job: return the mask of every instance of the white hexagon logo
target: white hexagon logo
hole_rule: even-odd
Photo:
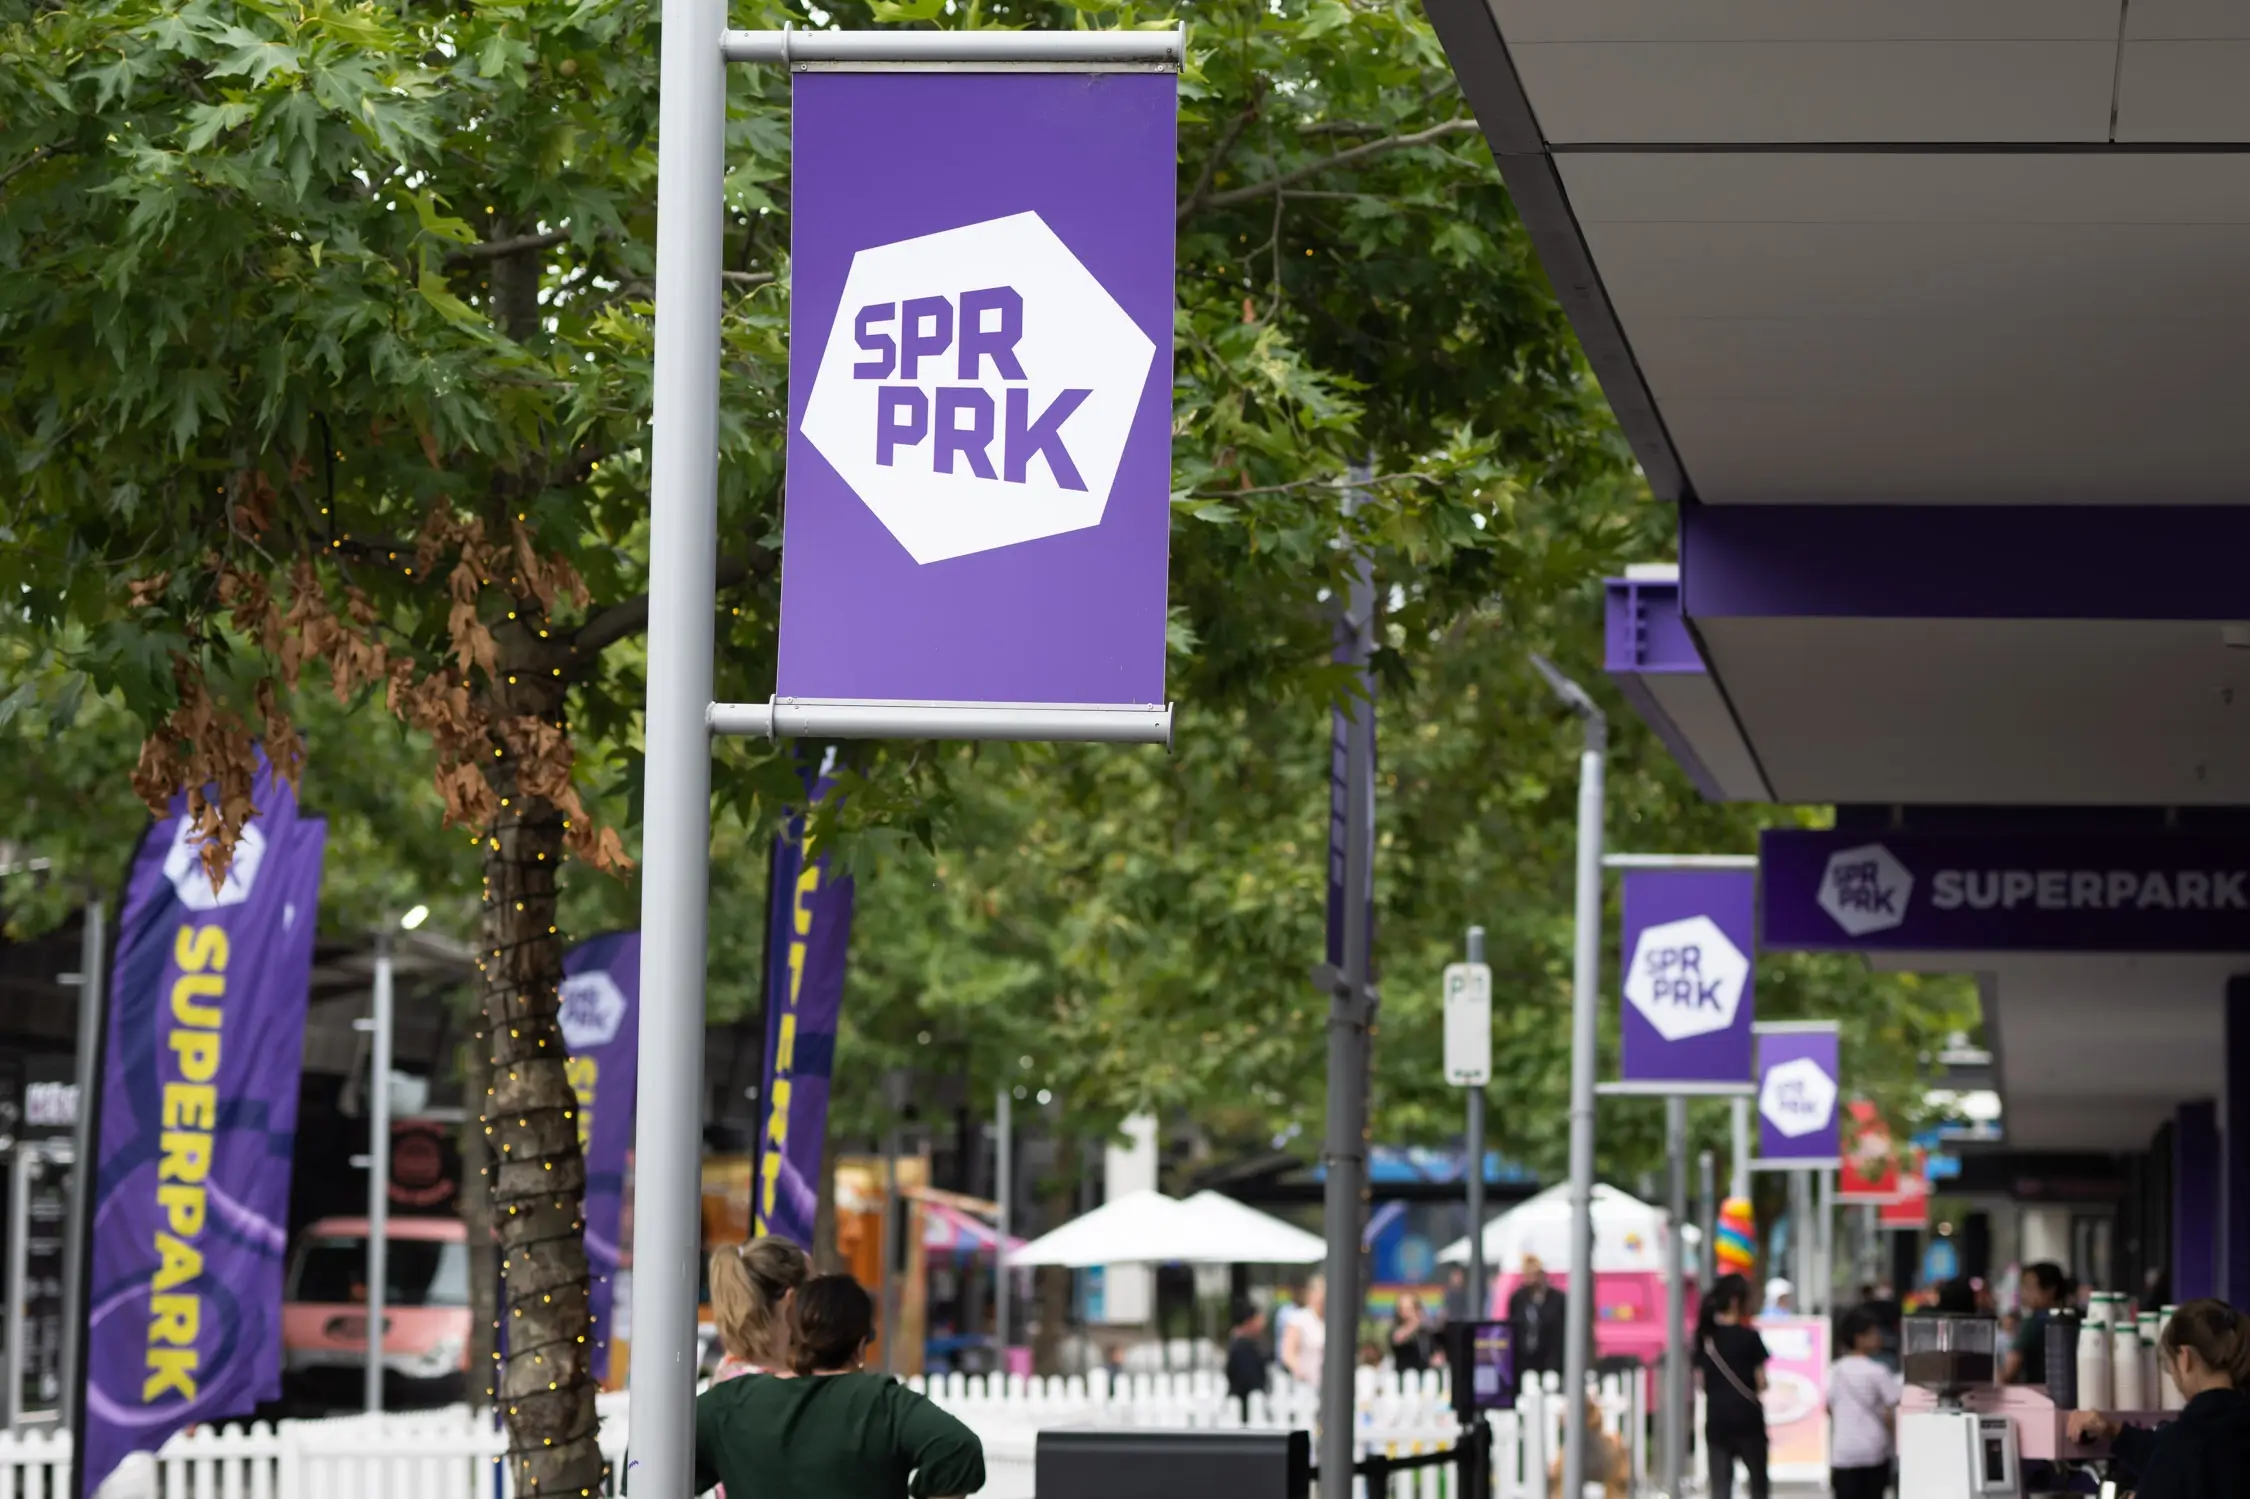
[[[1760,1092],[1759,1112],[1781,1134],[1792,1139],[1806,1136],[1829,1126],[1833,1119],[1838,1090],[1835,1082],[1814,1059],[1801,1057],[1779,1064],[1766,1073]]]
[[[1624,986],[1625,996],[1668,1043],[1724,1030],[1733,1026],[1751,973],[1750,961],[1709,917],[1697,916],[1645,928],[1637,940]]]
[[[171,844],[162,871],[190,911],[205,912],[242,903],[253,889],[266,846],[264,837],[255,820],[243,825],[227,874],[215,892],[200,853],[207,842],[195,832],[193,818],[184,814],[175,820]]]
[[[606,1045],[616,1038],[628,1006],[621,989],[607,972],[597,970],[566,977],[559,986],[559,1019],[568,1050],[575,1054]]]
[[[803,434],[918,563],[926,564],[1091,527],[1101,522],[1157,347],[1036,213],[1025,212],[860,251],[855,254],[801,424]]]
[[[1881,844],[1870,844],[1834,852],[1826,863],[1817,902],[1846,933],[1857,936],[1896,928],[1903,923],[1914,884],[1913,875]]]

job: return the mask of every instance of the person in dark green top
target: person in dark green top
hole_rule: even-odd
[[[848,1275],[815,1276],[796,1291],[791,1316],[795,1376],[753,1374],[710,1387],[698,1400],[696,1416],[696,1493],[723,1482],[731,1499],[960,1499],[984,1486],[985,1470],[980,1439],[957,1419],[887,1377],[860,1372],[873,1332],[873,1305],[866,1292]]]

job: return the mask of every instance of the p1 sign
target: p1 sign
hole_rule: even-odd
[[[1457,1086],[1482,1086],[1489,1083],[1491,1074],[1491,971],[1485,963],[1454,963],[1444,969],[1444,1065],[1448,1083]]]

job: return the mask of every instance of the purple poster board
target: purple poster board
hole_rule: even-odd
[[[2243,952],[2250,923],[2250,840],[2192,835],[2045,835],[1995,836],[1776,830],[1761,834],[1763,943],[1772,950]]]
[[[1753,1076],[1755,870],[1636,869],[1625,871],[1622,888],[1623,944],[1620,1076],[1626,1085],[1730,1085],[1740,1090]]]
[[[794,86],[790,421],[777,695],[828,701],[1154,705],[1164,703],[1174,291],[1176,79],[1169,73],[798,72]]]
[[[1840,1039],[1834,1022],[1780,1022],[1759,1027],[1757,1038],[1758,1068],[1759,1165],[1795,1169],[1840,1166]]]
[[[578,1100],[579,1130],[586,1174],[583,1214],[586,1251],[593,1281],[590,1295],[594,1378],[608,1378],[625,1177],[633,1140],[637,1093],[637,1054],[641,940],[638,932],[618,932],[593,937],[566,953],[560,993],[560,1023],[569,1052],[568,1076]]]
[[[258,815],[246,825],[226,882],[214,893],[182,798],[145,834],[128,878],[111,977],[95,1144],[81,1495],[90,1495],[128,1453],[153,1450],[182,1427],[248,1413],[280,1392],[284,1260],[304,1029],[322,869],[324,822],[299,817],[294,794],[261,756],[251,792]]]
[[[804,845],[804,818],[795,816],[777,842],[769,897],[765,1064],[760,1100],[766,1121],[759,1140],[757,1172],[753,1187],[753,1234],[776,1234],[808,1249],[812,1247],[837,1029],[845,979],[854,897],[853,880],[831,871],[829,859]],[[817,804],[830,787],[823,776],[814,785],[812,800]]]

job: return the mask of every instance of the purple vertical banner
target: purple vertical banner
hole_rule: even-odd
[[[1622,877],[1623,963],[1620,1077],[1627,1085],[1748,1085],[1753,1077],[1754,974],[1756,895],[1755,870],[1630,869]]]
[[[560,993],[560,1023],[569,1052],[567,1074],[578,1100],[579,1135],[585,1158],[584,1233],[590,1272],[594,1376],[600,1381],[608,1378],[615,1285],[620,1263],[620,1226],[627,1161],[632,1147],[637,1094],[637,1054],[641,940],[638,932],[615,932],[588,939],[566,953]]]
[[[790,419],[777,692],[783,700],[1153,705],[1164,703],[1174,296],[1176,78],[1171,74],[1170,73],[802,72],[794,75]]]
[[[1834,1168],[1841,1164],[1840,1109],[1840,1038],[1836,1022],[1776,1022],[1757,1027],[1758,1068],[1759,1166],[1793,1169]]]
[[[123,900],[107,1010],[96,1130],[80,1494],[88,1495],[132,1452],[153,1450],[184,1426],[245,1414],[280,1393],[286,1228],[306,1011],[323,861],[324,822],[300,817],[294,794],[260,753],[251,790],[256,814],[244,827],[229,873],[214,891],[182,795],[141,840]]]
[[[777,841],[769,901],[767,999],[764,1084],[759,1097],[765,1120],[759,1141],[757,1177],[753,1184],[753,1234],[776,1234],[809,1249],[813,1240],[837,1026],[844,985],[854,894],[850,877],[832,873],[827,856],[805,846],[805,817],[795,816]],[[816,807],[832,787],[825,774],[816,779],[811,799]]]

